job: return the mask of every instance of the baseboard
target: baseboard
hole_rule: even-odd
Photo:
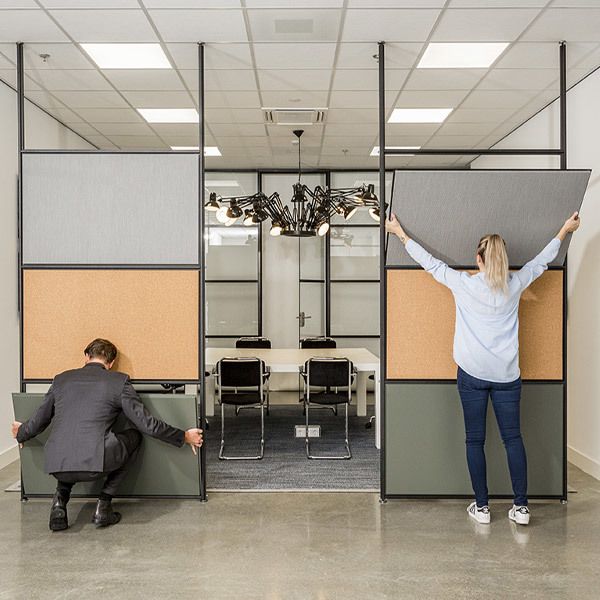
[[[15,461],[19,459],[19,454],[18,447],[16,445],[0,453],[0,469],[2,469]]]
[[[588,474],[597,479],[600,480],[600,462],[599,462],[569,446],[567,448],[567,460]]]

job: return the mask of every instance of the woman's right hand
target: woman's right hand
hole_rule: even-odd
[[[579,228],[581,221],[577,211],[566,220],[558,235],[558,237],[562,242],[567,234],[575,232]]]

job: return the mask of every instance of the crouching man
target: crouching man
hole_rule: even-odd
[[[120,513],[113,511],[111,501],[139,449],[143,433],[178,447],[189,444],[194,452],[202,445],[202,430],[194,427],[184,431],[169,425],[152,416],[142,403],[132,385],[128,375],[110,370],[117,356],[117,348],[108,340],[96,339],[85,348],[85,366],[59,374],[55,378],[42,404],[26,423],[13,422],[12,434],[21,445],[45,430],[52,421],[53,427],[45,447],[45,470],[57,479],[57,489],[52,502],[49,524],[51,531],[68,529],[67,505],[73,484],[105,478],[92,521],[98,528],[113,525],[121,521]],[[118,433],[111,431],[114,424],[122,412],[134,427]]]

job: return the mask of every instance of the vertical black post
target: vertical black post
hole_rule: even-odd
[[[205,292],[205,246],[204,233],[205,225],[204,220],[205,188],[204,184],[205,174],[205,159],[204,155],[205,137],[205,107],[204,76],[205,72],[204,43],[198,43],[199,108],[199,127],[198,131],[199,139],[199,148],[198,152],[199,162],[199,178],[198,182],[199,204],[199,249],[199,271],[200,303],[198,315],[199,319],[198,364],[200,420],[200,427],[204,429],[206,421],[206,413],[205,404],[206,400],[205,379],[205,333],[206,329],[205,316],[206,297]],[[199,453],[201,479],[200,484],[200,493],[202,502],[207,500],[206,487],[206,454],[205,445],[203,444]]]
[[[385,121],[386,117],[385,100],[385,43],[380,41],[378,45],[379,105],[379,185],[380,225],[380,383],[380,407],[379,416],[380,422],[376,424],[379,428],[380,434],[380,501],[386,499],[385,471],[385,405],[386,355],[387,332],[386,327],[386,302],[385,239],[386,239],[385,226],[386,213],[385,206],[385,195],[386,191],[385,182],[386,177],[385,168]]]
[[[563,480],[562,503],[566,502],[568,490],[567,459],[567,420],[568,416],[567,403],[568,394],[567,389],[568,376],[567,349],[568,286],[568,256],[566,256],[563,270],[563,386]],[[559,123],[560,133],[560,170],[567,170],[567,85],[566,78],[567,74],[566,57],[566,44],[563,40],[559,47],[560,93],[559,107],[560,111]]]
[[[23,272],[22,265],[23,235],[22,237],[23,227],[22,221],[23,207],[23,185],[22,181],[23,177],[23,152],[25,148],[25,115],[24,92],[24,74],[23,43],[17,43],[17,104],[18,126],[18,196],[17,200],[18,204],[17,214],[18,224],[17,256],[18,266],[17,280],[18,290],[18,306],[20,346],[19,377],[20,392],[25,392],[23,362],[24,349],[23,346]]]
[[[560,87],[560,119],[559,123],[560,129],[560,148],[561,152],[560,157],[560,169],[567,169],[567,113],[566,96],[567,92],[566,87],[567,83],[566,82],[567,71],[566,62],[566,44],[564,41],[560,43],[559,50]]]
[[[325,237],[325,336],[330,338],[331,334],[331,224]],[[331,173],[329,169],[325,174],[326,180],[326,189],[328,194],[330,193],[331,185]],[[328,220],[330,224],[330,218],[328,215]]]
[[[258,233],[257,271],[258,285],[258,328],[257,335],[261,337],[263,336],[263,227],[262,222],[257,225]],[[256,171],[257,181],[257,192],[262,192],[262,175],[261,171]]]

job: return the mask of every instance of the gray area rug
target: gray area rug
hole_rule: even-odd
[[[375,446],[375,428],[368,429],[364,427],[369,417],[356,417],[356,407],[350,405],[349,438],[353,457],[349,460],[307,460],[304,439],[294,438],[294,426],[304,424],[303,407],[299,406],[271,406],[271,414],[265,417],[265,452],[263,460],[219,461],[218,456],[220,440],[221,413],[209,419],[210,428],[205,433],[207,456],[207,491],[242,490],[340,490],[379,491],[379,452]],[[236,417],[232,407],[226,407],[226,454],[238,455],[258,453],[260,430],[259,410],[245,409]],[[310,410],[310,424],[321,424],[321,438],[311,438],[311,449],[314,454],[344,454],[344,410],[341,406],[337,417],[329,410]]]

